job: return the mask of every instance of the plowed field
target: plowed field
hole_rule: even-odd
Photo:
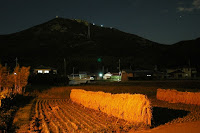
[[[86,108],[71,101],[66,99],[38,99],[35,104],[34,111],[34,116],[32,119],[30,126],[30,130],[36,132],[47,132],[45,133],[52,132],[84,132],[104,132],[123,131],[129,131],[133,124],[127,122],[127,121],[123,120],[110,116],[107,115],[101,112]]]

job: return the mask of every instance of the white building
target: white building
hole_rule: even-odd
[[[57,74],[57,70],[55,68],[47,67],[41,65],[41,66],[38,67],[34,69],[33,73],[36,74]]]

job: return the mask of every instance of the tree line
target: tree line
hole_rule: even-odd
[[[12,94],[23,94],[21,93],[25,92],[25,87],[28,83],[28,79],[30,72],[30,67],[23,67],[25,66],[20,67],[19,65],[16,66],[13,72],[9,72],[11,71],[5,66],[2,66],[0,63],[0,99],[1,99],[7,95]]]

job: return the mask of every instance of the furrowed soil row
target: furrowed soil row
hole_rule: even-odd
[[[84,118],[81,116],[77,115],[75,111],[72,110],[72,111],[67,108],[68,106],[68,104],[63,104],[65,105],[59,104],[61,107],[61,109],[65,114],[71,121],[74,121],[81,131],[82,130],[88,132],[94,130],[92,129],[96,129],[91,125],[90,125],[88,121]]]
[[[123,121],[118,119],[119,118],[112,118],[106,115],[107,114],[102,114],[102,112],[100,113],[97,111],[92,110],[94,109],[88,109],[87,107],[87,109],[83,106],[81,106],[71,101],[63,101],[66,102],[62,104],[69,104],[69,108],[74,108],[72,109],[77,111],[75,112],[79,112],[82,116],[83,115],[89,119],[90,119],[95,123],[100,126],[101,126],[101,129],[115,128],[118,125],[123,125],[127,124],[127,121]]]
[[[69,131],[73,132],[74,131],[78,130],[79,129],[80,130],[81,129],[79,126],[78,128],[78,124],[81,124],[79,122],[77,125],[77,121],[76,123],[73,121],[74,120],[69,117],[70,114],[66,113],[62,108],[63,107],[59,106],[59,110],[57,110],[60,115],[63,119],[64,122],[65,120],[65,122],[69,127]]]
[[[74,132],[77,128],[76,124],[75,124],[68,119],[67,118],[65,114],[63,115],[61,114],[64,114],[60,112],[62,112],[61,109],[62,111],[61,107],[58,106],[57,102],[60,102],[56,100],[48,100],[46,107],[47,107],[52,120],[50,121],[55,121],[57,126],[58,127],[59,127],[58,133],[59,132]],[[72,125],[74,126],[70,126],[70,124]],[[63,116],[66,118],[61,117]],[[69,115],[71,115],[70,113]]]
[[[60,107],[55,104],[57,101],[48,101],[48,105],[46,105],[50,108],[51,108],[52,115],[53,113],[57,119],[64,130],[62,131],[66,132],[70,132],[68,131],[72,132],[74,131],[74,130],[67,119],[65,117],[61,111],[60,112]]]
[[[45,114],[45,110],[43,110],[42,104],[39,103],[39,119],[41,120],[40,127],[41,131],[43,132],[50,133],[49,129],[47,125]]]
[[[113,127],[118,123],[118,119],[114,118],[112,118],[104,114],[102,114],[97,111],[92,110],[72,102],[72,101],[65,99],[38,99],[36,102],[34,111],[36,111],[34,115],[33,120],[35,124],[33,124],[34,128],[30,131],[35,132],[59,133],[59,132],[63,133],[68,132],[66,133],[77,132],[112,132]],[[125,123],[120,123],[123,124]]]
[[[60,132],[67,132],[67,127],[64,125],[62,120],[54,109],[53,111],[51,107],[50,109],[46,101],[48,100],[42,100],[44,101],[43,106],[45,107],[44,110],[47,110],[46,113],[47,114],[51,115],[50,116],[49,122],[50,121],[56,122],[55,123],[56,127],[58,127],[58,129],[56,129]]]
[[[89,112],[88,114],[79,107],[78,106],[76,107],[74,106],[76,105],[70,102],[65,102],[65,104],[68,104],[69,109],[74,110],[76,112],[77,112],[78,115],[82,116],[92,122],[96,127],[96,128],[100,129],[107,128],[107,125],[105,125],[105,121],[99,121],[99,119],[96,119],[99,117],[94,117],[92,114],[91,116]]]
[[[48,109],[48,106],[45,105],[44,108],[45,106],[44,111],[47,113],[45,113],[47,117],[47,121],[49,122],[49,126],[52,133],[52,131],[56,132],[59,132],[59,129],[57,125],[56,124],[54,119],[56,118],[53,117],[49,115],[51,115],[51,111],[49,107]]]

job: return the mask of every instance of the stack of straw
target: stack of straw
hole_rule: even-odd
[[[171,103],[180,103],[191,104],[200,105],[200,92],[180,92],[176,90],[171,89],[173,90],[167,89],[168,90],[162,89],[157,89],[157,99],[167,101]]]
[[[77,103],[81,104],[86,107],[101,111],[108,114],[131,122],[142,123],[146,124],[147,125],[151,125],[152,112],[151,109],[150,102],[145,95],[139,94],[115,94],[100,92],[94,92],[77,89],[72,89],[71,92],[70,96],[71,100]]]

